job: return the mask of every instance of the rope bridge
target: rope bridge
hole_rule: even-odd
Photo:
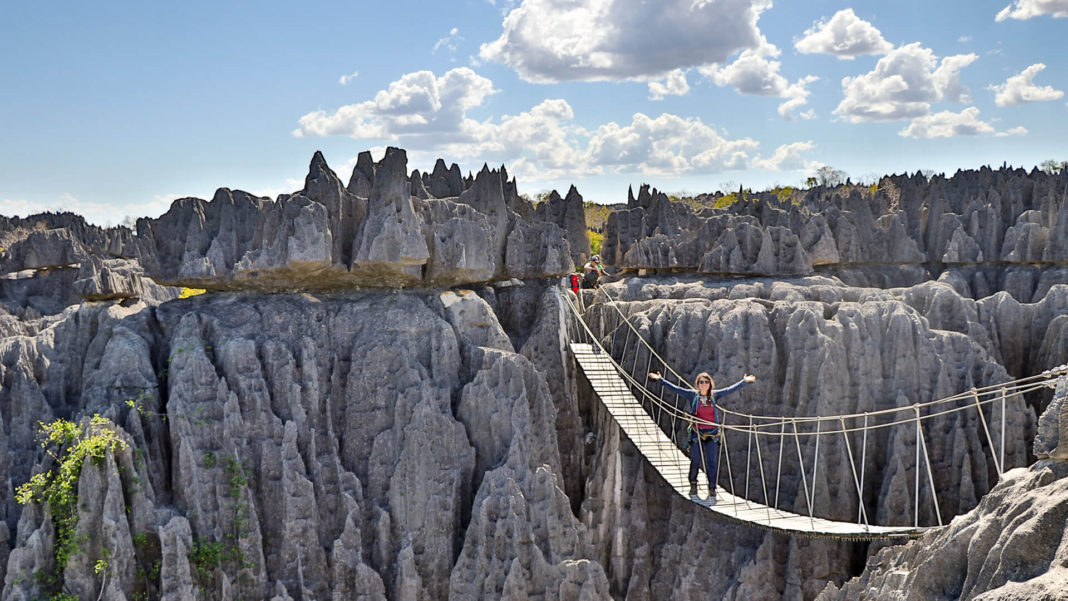
[[[689,458],[680,450],[687,439],[689,423],[710,425],[680,408],[677,396],[672,403],[649,389],[649,372],[662,370],[677,382],[694,388],[649,345],[624,313],[623,304],[612,298],[604,288],[597,289],[603,297],[601,317],[592,330],[587,311],[580,309],[581,298],[565,291],[569,317],[566,322],[572,355],[597,395],[630,440],[657,471],[681,495],[730,520],[790,534],[854,540],[899,539],[919,536],[930,527],[943,525],[923,422],[961,412],[977,412],[998,479],[1009,468],[1005,465],[1006,411],[1009,398],[1050,387],[1056,378],[1068,377],[1068,364],[1034,376],[971,390],[933,401],[863,413],[811,417],[754,415],[720,408],[720,476],[726,471],[727,489],[717,484],[717,503],[711,506],[689,495]],[[868,475],[869,432],[903,427],[914,431],[913,523],[909,525],[876,525],[870,517],[864,499]],[[842,507],[816,508],[821,442],[842,439],[856,498],[856,522],[822,518],[819,514],[842,513]],[[789,462],[788,468],[800,473],[799,504],[804,504],[804,514],[784,509],[784,458]],[[928,494],[937,524],[920,524],[921,488]],[[732,464],[730,446],[744,444],[746,461],[744,471]],[[992,432],[1001,427],[996,446]],[[702,493],[708,492],[704,482],[698,484]],[[736,473],[745,485],[736,486]]]

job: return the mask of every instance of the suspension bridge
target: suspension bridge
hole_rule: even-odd
[[[967,412],[976,414],[998,479],[1006,471],[1005,448],[1008,401],[1014,397],[1051,387],[1057,379],[1068,378],[1068,364],[1030,377],[969,390],[956,395],[907,406],[863,413],[823,416],[759,416],[720,408],[719,481],[726,475],[726,488],[717,484],[715,505],[702,500],[710,494],[702,476],[698,478],[699,494],[691,497],[688,475],[691,460],[682,450],[691,423],[708,425],[664,397],[664,391],[650,391],[648,373],[662,369],[680,385],[689,386],[685,378],[673,370],[642,336],[624,311],[625,304],[612,298],[603,287],[596,292],[602,315],[592,326],[581,297],[565,292],[568,310],[567,329],[571,354],[593,390],[625,435],[659,474],[679,494],[727,520],[793,535],[851,540],[908,539],[943,524],[924,424],[942,416]],[[912,472],[912,525],[875,524],[867,509],[875,504],[864,497],[875,494],[868,465],[875,437],[868,434],[898,428],[910,428],[915,463]],[[826,447],[835,440],[842,441],[849,465],[856,520],[828,519],[827,513],[842,514],[842,507],[817,508],[821,440]],[[787,478],[801,477],[796,493],[802,513],[787,510],[784,464],[788,466]],[[921,490],[933,509],[934,523],[920,524]],[[745,449],[745,467],[732,465],[731,444]]]

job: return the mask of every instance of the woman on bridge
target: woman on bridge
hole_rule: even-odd
[[[690,421],[688,444],[691,464],[689,472],[690,496],[693,501],[701,502],[697,489],[697,481],[698,469],[703,465],[708,478],[709,496],[706,504],[710,506],[716,503],[716,486],[718,471],[719,433],[718,423],[720,423],[716,401],[720,397],[734,392],[757,379],[754,375],[746,374],[743,379],[727,388],[716,390],[713,378],[706,372],[701,373],[696,377],[697,390],[673,384],[663,379],[659,372],[651,372],[648,377],[684,397],[690,397],[689,413],[696,418]]]

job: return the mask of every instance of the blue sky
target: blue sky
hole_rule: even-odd
[[[300,189],[311,155],[318,149],[346,182],[358,153],[370,148],[378,159],[388,144],[407,149],[410,169],[430,169],[438,156],[468,171],[505,164],[528,195],[574,184],[588,201],[625,202],[627,186],[649,183],[667,192],[709,192],[726,187],[796,185],[821,165],[831,165],[862,181],[886,173],[1012,165],[1029,167],[1047,159],[1068,160],[1068,61],[1068,0],[812,1],[724,0],[473,0],[398,2],[199,2],[5,3],[0,15],[0,214],[11,215],[64,207],[99,223],[117,223],[125,216],[159,215],[178,196],[210,197],[219,186],[271,196]]]

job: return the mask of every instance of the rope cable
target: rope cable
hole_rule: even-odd
[[[636,420],[634,425],[640,426],[642,434],[663,433],[663,419],[670,416],[671,436],[662,438],[652,437],[680,447],[680,435],[689,433],[687,428],[679,429],[678,423],[681,417],[698,432],[701,425],[718,427],[720,434],[716,464],[721,465],[721,457],[725,454],[731,494],[736,496],[736,492],[727,433],[745,432],[748,438],[745,477],[745,497],[740,499],[748,504],[752,474],[752,445],[756,437],[757,459],[769,523],[771,518],[767,478],[760,445],[760,435],[776,437],[780,440],[775,488],[775,509],[779,506],[785,437],[794,437],[809,516],[815,529],[815,490],[818,479],[820,437],[842,433],[858,496],[858,524],[870,525],[864,501],[868,431],[915,422],[917,443],[914,488],[914,527],[919,529],[919,478],[921,445],[938,523],[942,524],[929,453],[921,421],[975,408],[979,414],[995,466],[1000,477],[1004,473],[1008,398],[1027,394],[1047,387],[1050,379],[1068,371],[1068,364],[1028,377],[971,389],[954,395],[908,406],[833,416],[760,416],[718,407],[720,423],[702,420],[679,407],[681,395],[676,392],[674,405],[649,390],[649,372],[655,360],[662,364],[665,374],[671,374],[686,387],[693,388],[645,339],[622,308],[631,306],[618,301],[603,287],[598,287],[605,301],[587,306],[581,296],[564,297],[570,314],[564,327],[569,340],[588,340],[594,354],[600,346],[612,368],[620,378],[621,389],[637,397],[644,413],[656,420]],[[994,444],[983,406],[1001,400],[1001,434],[997,448]],[[800,441],[801,436],[816,436],[811,487],[810,488]],[[681,471],[686,460],[680,453],[671,453],[672,461],[663,461],[668,448],[658,442],[655,449],[661,465],[673,464]],[[861,466],[858,474],[849,436],[853,432],[862,432]],[[602,332],[614,321],[614,327],[602,337],[596,336],[584,317],[584,312],[595,318]],[[634,377],[643,348],[647,354],[643,382]],[[696,442],[707,476],[708,468],[704,443],[698,434]],[[633,335],[636,339],[630,370],[623,368]],[[621,328],[626,330],[619,362],[615,359]],[[838,420],[837,429],[822,430],[823,420]],[[798,425],[815,421],[815,432],[799,430]],[[890,417],[890,421],[871,423],[870,417]],[[907,411],[914,413],[906,418],[891,417]],[[847,420],[862,420],[863,424],[849,426]],[[710,495],[715,493],[716,482],[710,482]],[[921,411],[922,407],[930,409],[925,416]],[[786,432],[787,421],[791,426],[791,433]],[[729,420],[730,415],[738,416],[739,420]],[[972,402],[960,404],[966,398]],[[958,406],[944,407],[956,402]]]

